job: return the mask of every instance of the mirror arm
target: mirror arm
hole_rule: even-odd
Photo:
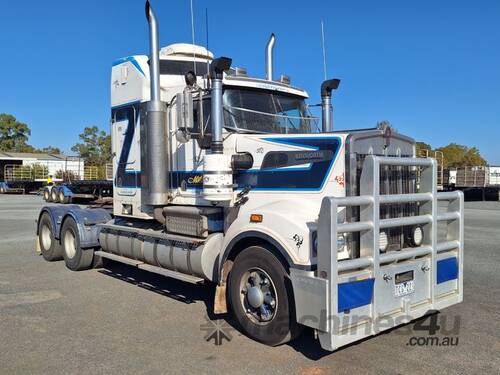
[[[198,103],[199,108],[198,112],[199,118],[198,120],[200,137],[203,138],[204,136],[204,130],[205,125],[204,122],[203,103],[203,95],[201,87],[199,90],[199,94]]]

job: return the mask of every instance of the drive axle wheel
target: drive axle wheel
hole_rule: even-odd
[[[43,194],[43,199],[47,202],[51,201],[50,200],[50,196],[51,196],[49,189],[45,188],[47,189],[44,189]]]
[[[93,249],[82,249],[80,246],[80,241],[78,227],[75,221],[71,218],[67,218],[64,222],[61,233],[61,241],[64,250],[63,254],[66,266],[71,270],[76,271],[84,270],[90,268],[92,264],[94,255]]]
[[[234,315],[241,328],[249,337],[261,342],[272,346],[281,344],[291,340],[297,336],[301,330],[296,321],[295,309],[292,290],[287,273],[283,266],[273,254],[265,248],[258,246],[252,246],[242,251],[236,258],[232,269],[229,275],[228,294],[230,305]]]
[[[41,253],[45,260],[50,261],[55,261],[63,259],[63,250],[61,246],[58,241],[54,237],[54,233],[51,219],[47,213],[43,213],[41,217],[38,226],[38,240],[41,251]]]

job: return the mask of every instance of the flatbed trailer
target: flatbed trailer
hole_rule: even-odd
[[[500,166],[466,166],[468,167],[451,168],[444,171],[445,190],[459,190],[464,192],[465,198],[467,200],[479,200],[500,201]]]
[[[113,182],[108,180],[78,180],[68,183],[61,183],[50,186],[46,186],[43,191],[43,199],[47,202],[66,204],[80,202],[87,202],[106,199],[112,199],[113,193]]]
[[[0,182],[0,194],[25,194],[38,192],[43,186],[43,181],[23,180],[19,180],[17,181],[8,181]]]

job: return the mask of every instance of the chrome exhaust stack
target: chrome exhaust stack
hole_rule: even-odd
[[[322,114],[322,132],[333,132],[333,120],[332,111],[331,96],[332,90],[335,90],[339,87],[340,81],[339,79],[333,79],[329,80],[325,80],[321,86]]]
[[[272,33],[266,47],[266,80],[272,81],[273,79],[273,50],[275,42],[275,35],[276,34]]]
[[[158,24],[154,13],[148,0],[145,5],[146,16],[149,26],[150,57],[149,59],[150,73],[150,100],[146,103],[144,115],[145,115],[144,125],[141,130],[141,144],[142,184],[142,195],[145,205],[156,206],[166,205],[168,201],[168,163],[167,120],[166,104],[161,101],[160,92],[159,53],[158,30]]]

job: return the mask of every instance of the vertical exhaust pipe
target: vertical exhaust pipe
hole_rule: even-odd
[[[160,92],[159,53],[158,30],[158,25],[157,20],[148,0],[145,5],[146,16],[149,26],[150,58],[149,56],[150,74],[150,100],[146,104],[144,125],[141,130],[141,149],[142,179],[141,184],[144,203],[153,206],[159,206],[167,204],[168,200],[168,157],[167,126],[166,105],[161,101]]]
[[[275,35],[276,34],[272,33],[266,47],[266,80],[272,81],[273,79],[273,50],[275,42]]]
[[[321,88],[322,110],[322,132],[333,132],[332,106],[331,101],[331,96],[332,90],[336,90],[339,87],[340,81],[339,79],[332,79],[330,80],[326,80],[322,83]]]

